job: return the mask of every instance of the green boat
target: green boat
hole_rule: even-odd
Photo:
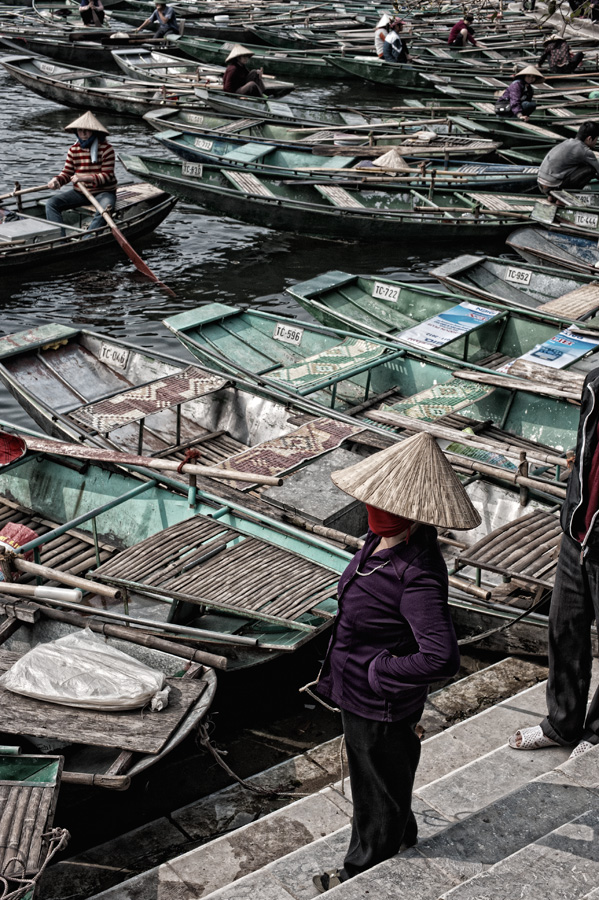
[[[35,551],[36,557],[68,575],[85,574],[93,583],[82,603],[66,604],[67,608],[84,614],[94,607],[94,616],[150,631],[172,642],[192,643],[191,653],[171,652],[193,659],[195,650],[208,652],[231,671],[256,665],[295,650],[329,627],[336,609],[336,584],[339,573],[345,568],[350,555],[326,541],[248,509],[244,504],[196,489],[181,493],[181,483],[147,469],[136,467],[134,473],[97,460],[84,447],[73,448],[74,456],[57,455],[71,452],[68,445],[57,445],[51,439],[27,438],[36,449],[0,471],[0,491],[3,524],[16,518],[41,536],[18,552]]]
[[[531,191],[536,189],[537,167],[454,160],[440,162],[439,155],[447,156],[458,152],[448,139],[442,138],[435,146],[438,155],[423,156],[422,143],[408,136],[390,146],[381,147],[379,160],[376,164],[371,161],[372,148],[347,147],[345,155],[317,155],[317,145],[313,146],[311,153],[301,141],[282,146],[262,140],[245,141],[213,132],[201,136],[173,131],[157,133],[156,139],[167,149],[184,160],[202,162],[274,176],[291,175],[320,179],[329,177],[345,179],[354,177],[374,179],[402,191],[408,185],[418,189],[429,188],[502,191],[515,190]],[[390,148],[396,150],[393,159],[381,159]],[[467,156],[468,147],[461,151]],[[324,145],[325,152],[332,149]]]
[[[263,68],[267,74],[307,81],[326,79],[339,79],[338,70],[330,63],[328,58],[304,55],[296,55],[291,51],[276,51],[263,46],[248,44],[243,40],[243,46],[252,52],[252,68]],[[182,37],[176,43],[177,49],[192,59],[222,67],[233,46],[231,42],[224,42],[196,37]]]
[[[0,808],[0,871],[5,892],[23,900],[33,900],[35,885],[27,892],[27,882],[39,875],[50,852],[55,853],[67,844],[69,833],[58,828],[53,835],[52,829],[63,767],[63,757],[21,754],[20,747],[13,745],[0,745],[0,794],[2,801]],[[7,660],[11,655],[0,646],[0,652]]]
[[[539,313],[549,312],[553,315],[570,317],[593,326],[599,307],[599,287],[596,276],[572,273],[560,268],[530,263],[526,265],[503,258],[465,254],[431,270],[431,274],[450,290],[461,295],[466,294],[487,302],[499,302],[511,306],[535,308]]]
[[[147,156],[121,156],[123,163],[129,171],[175,195],[219,214],[275,229],[331,239],[381,241],[411,240],[440,241],[464,238],[498,241],[523,220],[527,221],[535,201],[523,195],[498,195],[473,192],[419,192],[413,189],[402,192],[386,185],[346,181],[343,186],[319,183],[317,179],[280,178],[197,163],[169,161]]]
[[[468,408],[468,415],[479,422],[489,420],[511,434],[562,450],[574,444],[578,421],[578,406],[583,372],[593,366],[592,358],[585,358],[577,364],[578,372],[562,376],[567,387],[561,400],[547,384],[525,380],[489,370],[484,364],[509,362],[509,356],[496,356],[497,338],[502,329],[489,328],[495,338],[476,355],[482,365],[466,361],[456,373],[456,359],[468,354],[485,333],[485,324],[493,325],[494,313],[485,322],[475,317],[476,327],[463,333],[453,347],[453,358],[449,355],[447,342],[440,352],[420,349],[421,340],[412,334],[409,350],[404,330],[402,347],[395,341],[359,336],[356,332],[320,327],[255,310],[243,310],[221,304],[210,304],[166,319],[163,323],[172,330],[190,353],[209,367],[255,380],[263,392],[275,398],[310,398],[312,410],[334,409],[342,411],[361,404],[369,420],[373,420],[372,408],[383,401],[385,410],[434,421],[458,409]],[[518,352],[521,338],[516,338],[507,336],[503,348]],[[383,282],[371,282],[392,291],[400,294],[399,287]],[[425,319],[421,331],[426,335],[432,323]],[[493,310],[507,325],[506,311]],[[532,326],[521,323],[521,337]],[[528,333],[532,344],[535,326]],[[546,367],[542,375],[549,382]]]
[[[389,336],[401,343],[403,334],[407,333],[407,345],[410,345],[410,334],[416,326],[420,334],[422,324],[455,309],[457,303],[470,303],[466,293],[484,300],[489,306],[479,308],[494,313],[485,322],[463,334],[448,332],[446,341],[437,347],[445,355],[480,365],[487,365],[490,356],[495,352],[503,358],[513,359],[526,353],[564,329],[576,325],[578,318],[567,316],[567,302],[561,314],[554,303],[547,309],[539,304],[545,286],[549,286],[548,269],[537,272],[527,295],[528,303],[516,304],[514,297],[509,297],[510,281],[499,279],[499,274],[517,277],[516,267],[507,260],[468,256],[458,258],[440,269],[471,274],[466,284],[490,282],[493,273],[500,289],[496,293],[464,289],[460,290],[460,281],[454,281],[455,292],[451,293],[412,282],[401,282],[355,276],[344,272],[332,271],[285,289],[299,304],[326,326],[357,331],[379,337]],[[577,280],[558,270],[552,270],[554,280],[546,296],[559,297],[576,289],[591,301],[590,295],[594,294],[593,307],[585,316],[585,331],[596,332],[599,339],[599,319],[594,317],[599,308],[599,288],[586,288],[591,279]],[[518,276],[526,281],[526,275],[534,276],[531,270]],[[500,294],[503,287],[508,300]],[[534,308],[533,296],[539,305]],[[525,312],[523,306],[531,308]]]

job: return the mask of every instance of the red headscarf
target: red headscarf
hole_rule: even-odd
[[[387,537],[399,535],[403,531],[408,529],[408,538],[410,526],[413,524],[413,520],[400,517],[370,505],[366,504],[368,515],[368,521],[369,529],[375,534],[381,537]]]

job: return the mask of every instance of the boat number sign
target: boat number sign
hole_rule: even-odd
[[[505,280],[517,284],[528,286],[531,280],[532,272],[527,270],[507,265],[505,275]]]
[[[102,342],[101,346],[99,358],[101,362],[105,362],[111,365],[112,367],[124,370],[127,366],[129,360],[130,350]]]
[[[54,65],[42,62],[40,62],[39,65],[41,71],[47,74],[54,74],[56,69]]]
[[[595,214],[577,211],[574,217],[574,223],[579,226],[591,228],[597,228],[599,224],[599,215]]]
[[[204,116],[190,113],[186,115],[186,118],[189,123],[196,124],[203,124],[204,120]]]
[[[376,281],[374,282],[373,297],[395,302],[399,300],[401,288],[396,286]]]
[[[195,138],[194,143],[195,147],[202,150],[210,151],[213,146],[213,141],[211,141],[199,138]]]
[[[284,323],[278,322],[275,326],[273,337],[276,340],[294,345],[295,346],[300,346],[304,330],[304,329],[296,326],[292,326]]]
[[[187,176],[202,177],[203,171],[203,165],[197,163],[183,162],[182,167],[182,175]]]

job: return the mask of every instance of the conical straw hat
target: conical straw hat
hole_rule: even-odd
[[[391,20],[391,19],[388,14],[384,13],[378,22],[376,27],[379,28],[384,27],[390,24]]]
[[[64,128],[65,131],[75,131],[79,129],[108,134],[109,132],[95,116],[91,111],[87,111],[82,115]]]
[[[545,81],[545,79],[541,72],[534,66],[530,65],[524,68],[520,71],[516,73],[515,77],[530,75],[535,76],[537,83],[541,83]]]
[[[340,489],[361,501],[395,515],[423,523],[460,530],[468,530],[480,524],[481,519],[449,462],[433,437],[425,431],[373,455],[348,468],[333,472],[330,477]]]
[[[393,148],[381,156],[373,160],[373,165],[378,167],[401,170],[402,171],[409,171],[410,168],[402,156],[397,148]]]
[[[239,44],[236,44],[233,48],[228,56],[225,61],[228,62],[232,61],[237,58],[245,56],[252,56],[255,54],[253,52]]]

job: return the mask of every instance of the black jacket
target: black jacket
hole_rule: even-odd
[[[590,371],[585,380],[582,395],[581,411],[577,439],[575,463],[568,482],[566,497],[563,504],[561,514],[561,525],[564,532],[573,539],[579,541],[577,536],[584,528],[586,502],[585,489],[592,460],[598,444],[597,432],[599,421],[599,367]],[[599,542],[599,514],[595,514],[591,526],[582,543],[583,549],[590,543]]]

